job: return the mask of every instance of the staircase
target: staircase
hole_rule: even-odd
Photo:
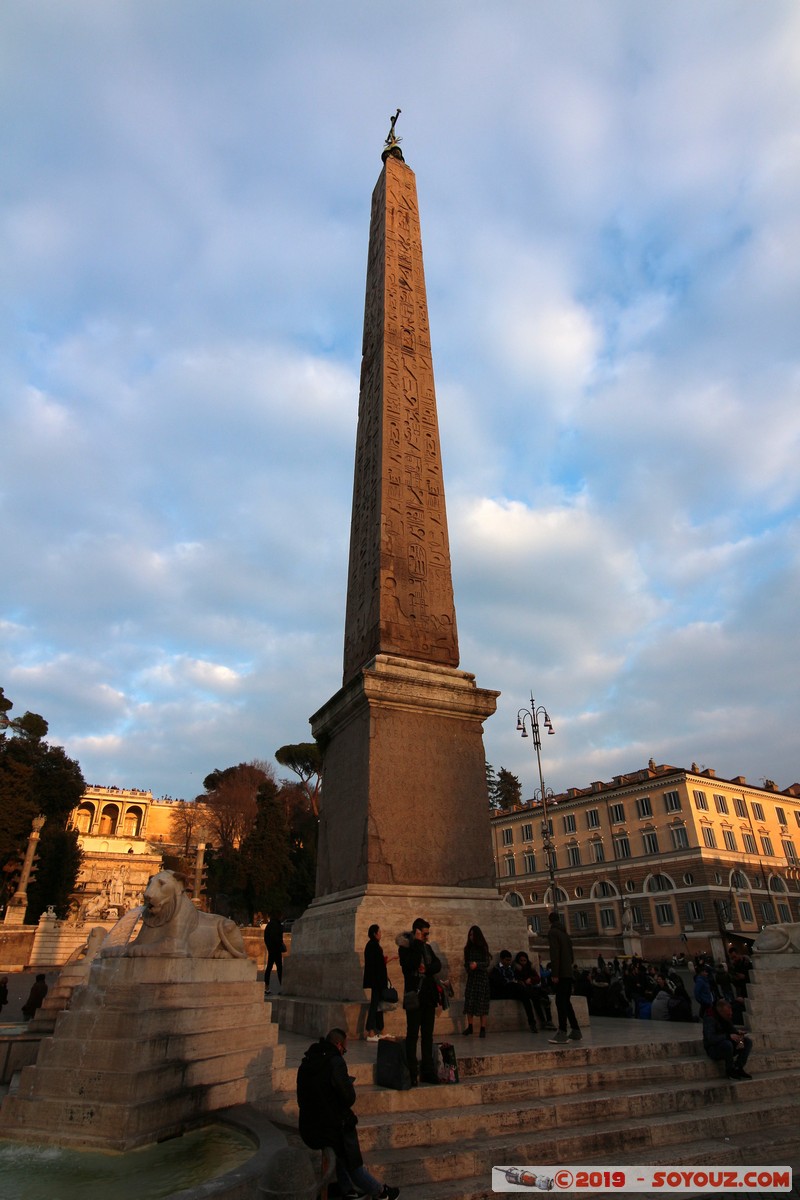
[[[797,1087],[800,1052],[769,1045],[769,1035],[754,1035],[753,1081],[729,1082],[703,1053],[696,1026],[688,1026],[684,1037],[633,1044],[573,1044],[497,1052],[458,1045],[461,1084],[398,1092],[375,1087],[373,1062],[347,1062],[356,1081],[360,1144],[368,1169],[378,1178],[402,1188],[402,1200],[488,1200],[498,1194],[491,1191],[491,1166],[613,1165],[617,1164],[790,1165],[800,1168],[800,1095]],[[296,1063],[273,1071],[274,1094],[260,1106],[277,1125],[297,1129],[295,1093]]]

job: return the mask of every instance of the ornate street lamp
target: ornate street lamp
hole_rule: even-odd
[[[522,738],[527,738],[529,725],[536,754],[540,786],[534,794],[534,798],[540,798],[543,810],[542,834],[544,851],[550,880],[553,909],[558,914],[558,893],[555,880],[555,848],[551,837],[548,813],[548,800],[552,799],[554,794],[551,788],[547,788],[544,783],[541,756],[540,718],[549,735],[553,735],[555,731],[546,708],[542,705],[537,706],[531,693],[529,708],[522,707],[518,712],[517,729]]]

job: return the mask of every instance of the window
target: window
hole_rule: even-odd
[[[784,902],[778,902],[778,913],[780,920],[787,923],[791,922],[791,915],[790,906]]]
[[[775,923],[775,913],[773,905],[770,900],[762,900],[759,903],[763,923]]]
[[[771,840],[771,838],[767,836],[762,836],[761,839],[762,851],[765,856],[774,856],[774,852]]]
[[[713,828],[704,825],[702,830],[705,846],[708,848],[716,848],[716,840]]]
[[[513,891],[506,894],[505,899],[510,906],[516,908],[521,908],[524,904],[523,898],[516,892]]]
[[[785,810],[781,807],[776,806],[776,814],[779,824],[783,825],[787,825]]]
[[[600,908],[600,924],[603,929],[616,928],[616,915],[614,909],[609,907]]]
[[[643,846],[645,854],[658,854],[659,850],[657,832],[648,832],[643,834]]]
[[[564,828],[564,833],[576,833],[576,822],[574,814],[565,814],[563,818]]]
[[[610,812],[612,823],[623,823],[625,820],[624,804],[620,803],[615,803],[610,805]]]
[[[530,903],[537,903],[539,899],[537,891],[532,891],[529,896]]]
[[[699,790],[694,790],[693,794],[696,808],[704,811],[708,811],[708,804],[706,796],[704,792]]]
[[[637,814],[640,819],[652,816],[652,808],[650,798],[646,796],[636,800],[636,804]]]
[[[685,827],[681,826],[675,826],[670,829],[671,837],[674,849],[685,849],[689,847],[688,836]]]
[[[574,923],[576,929],[586,930],[589,926],[588,914],[583,911],[578,911],[573,914]]]
[[[569,846],[567,849],[567,860],[569,866],[581,866],[581,855],[579,846]]]
[[[601,863],[605,861],[604,848],[602,842],[596,840],[591,843],[592,859],[594,863]]]
[[[800,809],[796,810],[795,810],[794,814],[796,822],[799,828],[800,826]]]
[[[628,879],[625,884],[626,891],[630,892],[634,892],[636,889],[636,884],[634,880]]]
[[[581,886],[577,886],[574,891],[576,898],[583,898],[584,894],[584,888]]]
[[[789,839],[782,839],[781,843],[786,857],[789,862],[793,864],[797,864],[797,853],[793,842]]]
[[[723,837],[726,848],[731,851],[736,852],[738,851],[735,835],[733,831],[728,829],[723,829]]]
[[[659,925],[665,926],[674,924],[674,915],[672,903],[660,903],[655,905],[656,920]]]
[[[632,904],[629,907],[629,911],[631,918],[631,922],[634,927],[642,925],[642,911],[641,906]]]
[[[541,930],[541,924],[540,917],[531,915],[527,917],[528,928],[534,933],[538,934]]]
[[[676,791],[671,791],[664,794],[665,809],[668,813],[681,811],[681,803],[679,793]]]
[[[631,852],[629,838],[623,834],[614,836],[614,843],[615,855],[618,859],[631,858]]]
[[[529,842],[533,840],[533,826],[530,822],[522,825],[521,830],[521,835],[523,842]]]
[[[732,906],[730,900],[722,900],[717,902],[720,916],[723,922],[726,923],[732,922]]]
[[[736,870],[731,873],[731,878],[730,882],[732,887],[742,889],[747,888],[748,882],[746,877],[743,872]]]
[[[753,815],[755,819],[764,822],[764,812],[762,804],[754,801],[752,805],[753,811]]]
[[[525,852],[523,856],[524,868],[525,873],[534,873],[536,869],[535,864],[535,854],[532,852]]]
[[[508,856],[505,860],[505,873],[506,877],[513,877],[516,873],[516,868],[515,861],[513,856]]]
[[[717,813],[727,815],[729,810],[726,798],[722,795],[718,794],[714,794],[714,800]]]
[[[739,906],[740,914],[743,921],[750,923],[753,923],[753,911],[750,902],[745,900],[739,900]]]
[[[601,897],[610,897],[615,896],[616,892],[612,885],[607,880],[602,880],[597,882],[594,889],[597,895]]]
[[[595,829],[600,827],[600,820],[599,811],[596,809],[592,809],[587,811],[586,815],[588,828]]]
[[[504,845],[509,845],[513,843],[513,828],[507,827],[502,830],[502,841]]]
[[[694,875],[690,872],[686,872],[683,876],[683,881],[685,885],[690,886],[694,883]]]
[[[746,819],[748,814],[747,805],[745,799],[737,796],[734,800],[735,810],[738,816]]]
[[[702,902],[693,900],[686,903],[686,916],[688,921],[697,922],[704,920],[704,908]]]
[[[743,835],[744,848],[745,852],[755,855],[757,852],[757,848],[755,838],[751,833],[744,832]]]
[[[649,892],[663,892],[673,890],[674,886],[670,878],[662,874],[656,874],[651,876],[648,886]]]
[[[768,886],[768,890],[772,892],[780,893],[784,893],[788,890],[783,879],[778,876],[773,876],[769,879]]]

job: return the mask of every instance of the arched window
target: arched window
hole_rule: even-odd
[[[768,885],[768,890],[774,893],[786,893],[787,889],[785,882],[780,876],[771,876]]]
[[[559,903],[568,903],[568,897],[565,891],[561,888],[557,886],[556,891],[557,898]],[[547,905],[553,905],[552,890],[549,886],[545,893],[544,902]]]
[[[504,898],[511,907],[519,908],[523,907],[524,903],[522,896],[513,891],[506,893]]]
[[[657,873],[650,876],[645,885],[645,890],[651,892],[664,892],[674,890],[675,886],[670,877],[664,874]]]
[[[100,835],[113,835],[116,833],[117,823],[119,819],[119,808],[113,804],[106,804],[103,809],[101,815],[99,829],[98,831]]]
[[[749,883],[745,874],[742,871],[738,870],[732,870],[730,874],[730,886],[739,889],[749,889]]]
[[[615,885],[609,880],[602,879],[595,882],[592,887],[590,895],[592,899],[614,897],[619,895],[618,891]]]
[[[82,803],[77,810],[74,821],[74,826],[77,831],[81,833],[88,834],[91,828],[91,825],[94,818],[95,810],[93,805],[86,803]]]
[[[138,806],[134,806],[127,809],[124,816],[123,823],[123,832],[125,836],[135,837],[139,837],[142,821],[142,810]]]

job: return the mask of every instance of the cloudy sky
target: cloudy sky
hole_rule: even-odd
[[[545,781],[557,790],[642,767],[650,759],[788,785],[798,779],[800,531],[800,7],[791,0],[643,3],[638,0],[405,0],[70,0],[5,0],[0,13],[0,137],[2,145],[0,324],[0,681],[16,708],[41,712],[89,782],[151,788],[156,795],[195,796],[206,773],[310,737],[307,718],[339,688],[370,197],[391,113],[418,181],[463,668],[503,694],[486,730],[487,758],[516,772],[531,795],[536,761],[514,724],[531,691],[550,711],[558,735],[545,741]]]

